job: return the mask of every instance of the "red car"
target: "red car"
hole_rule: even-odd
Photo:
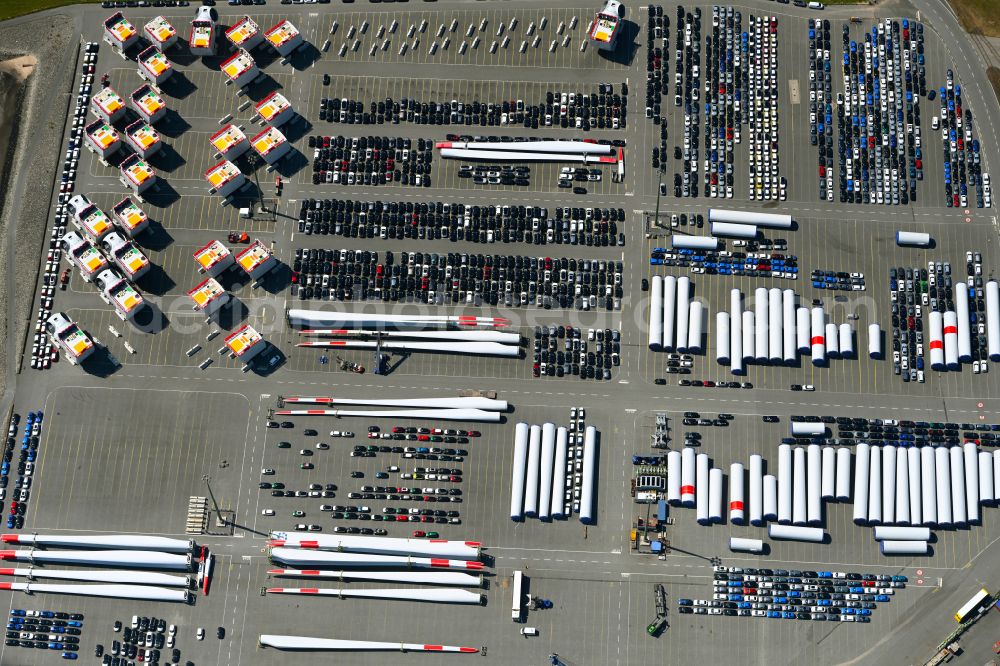
[[[424,531],[420,530],[415,530],[411,535],[415,538],[422,538],[426,537],[426,533]]]

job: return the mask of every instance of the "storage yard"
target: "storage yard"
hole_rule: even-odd
[[[957,641],[960,664],[991,657],[1000,530],[1000,292],[996,280],[998,230],[990,186],[1000,114],[974,48],[936,4],[914,0],[885,15],[867,6],[819,8],[768,0],[736,6],[550,2],[267,2],[72,8],[82,32],[68,104],[61,153],[53,156],[51,202],[32,316],[18,368],[0,480],[4,527],[0,591],[12,594],[2,664],[47,664],[61,658],[108,664],[390,664],[476,659],[498,664],[779,663],[927,663]]]

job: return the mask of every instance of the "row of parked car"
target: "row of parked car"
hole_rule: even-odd
[[[881,445],[895,445],[903,447],[920,446],[956,446],[970,441],[978,445],[1000,446],[1000,424],[978,423],[936,422],[855,417],[835,417],[828,415],[791,415],[790,420],[794,422],[824,423],[837,426],[837,432],[828,437],[813,438],[813,443],[849,446],[862,442]],[[804,438],[782,438],[782,443],[801,444]]]
[[[851,41],[849,25],[843,24],[843,81],[845,93],[837,95],[837,112],[839,127],[840,181],[840,201],[844,202],[904,205],[916,198],[916,181],[922,179],[922,150],[919,96],[923,79],[923,24],[905,20],[901,23],[886,19],[865,32],[863,41]],[[833,157],[829,150],[825,156],[821,153],[819,168],[821,196],[825,197],[833,188]],[[817,71],[810,74],[822,79],[826,97],[830,95],[830,71]],[[823,137],[832,136],[832,128],[826,121],[825,107]]]
[[[313,147],[312,180],[314,185],[326,183],[373,186],[395,183],[406,185],[430,187],[433,140],[420,138],[415,142],[409,137],[366,136],[360,137],[328,136],[310,136],[307,141]]]
[[[467,205],[463,203],[398,201],[366,201],[346,199],[303,199],[299,213],[299,226],[306,235],[334,235],[355,238],[442,240],[461,241],[476,243],[521,242],[538,245],[557,244],[596,246],[624,245],[624,236],[619,227],[626,217],[622,208],[582,207],[558,207],[550,211],[547,207],[516,205]]]
[[[683,126],[681,143],[683,160],[681,172],[675,175],[674,196],[698,197],[698,147],[701,134],[700,111],[701,72],[700,68],[701,50],[701,7],[695,7],[693,12],[686,12],[680,4],[677,9],[674,68],[675,72],[674,105],[683,109]],[[677,181],[676,176],[680,176],[680,182]]]
[[[796,280],[798,276],[797,256],[771,252],[715,251],[697,250],[685,248],[671,249],[660,247],[653,247],[650,257],[650,265],[689,267],[691,273],[698,274],[741,275],[752,277],[765,277]]]
[[[10,498],[9,512],[6,524],[7,529],[22,529],[30,495],[42,424],[42,411],[38,412],[29,412],[24,426],[15,470],[16,474],[15,486]],[[7,494],[6,490],[11,472],[19,414],[13,413],[9,424],[3,459],[0,463],[0,507]]]
[[[10,610],[6,628],[5,643],[6,647],[19,647],[58,651],[63,659],[76,660],[84,618],[82,614],[47,610],[30,610],[14,608]]]
[[[679,612],[683,614],[742,616],[824,621],[867,622],[878,603],[889,602],[897,589],[905,588],[907,576],[850,572],[782,570],[743,568],[715,565],[713,569],[713,599],[678,599]]]
[[[740,97],[746,95],[746,118],[750,136],[748,174],[748,195],[751,200],[785,200],[787,196],[787,182],[779,175],[779,138],[777,33],[778,23],[776,16],[751,16],[747,32],[730,31],[727,10],[725,34],[727,50],[738,51],[748,62],[746,68],[732,76],[727,62],[724,74],[721,65],[713,79],[718,78],[718,91],[724,91],[727,104],[730,98],[730,88],[735,85],[733,104],[737,113],[732,124],[717,122],[718,114],[713,113],[710,117],[712,145],[706,146],[713,164],[708,167],[721,175],[722,166],[715,152],[715,137],[720,149],[725,146],[727,159],[725,197],[731,199],[732,152],[734,143],[740,143],[740,114],[743,110]],[[723,196],[721,182],[718,196]],[[710,195],[716,192],[713,186]]]
[[[59,278],[59,263],[62,252],[59,242],[65,232],[66,208],[75,186],[76,176],[93,81],[98,48],[98,42],[86,42],[81,45],[81,76],[70,126],[69,140],[63,161],[56,210],[52,223],[52,232],[49,238],[45,264],[38,299],[38,308],[35,319],[34,342],[30,359],[30,367],[40,370],[49,368],[59,353],[44,333],[44,326],[52,313],[54,292]]]
[[[973,135],[971,110],[963,107],[961,88],[954,80],[953,72],[950,68],[946,73],[946,84],[940,88],[940,103],[939,116],[932,121],[932,127],[940,126],[943,155],[946,205],[950,207],[968,207],[970,185],[975,193],[976,206],[982,208],[992,206],[992,193],[988,175],[981,172],[980,143]]]
[[[301,300],[313,298],[327,300],[369,300],[387,302],[422,302],[430,304],[495,304],[586,309],[620,309],[623,294],[621,261],[458,253],[399,252],[399,263],[393,251],[386,251],[383,262],[379,262],[379,252],[304,248],[297,250],[291,285]]]
[[[448,100],[438,101],[426,101],[405,97],[395,100],[391,97],[365,104],[362,100],[324,97],[320,100],[319,120],[334,123],[361,124],[409,123],[430,125],[521,126],[534,129],[540,126],[584,129],[617,129],[625,127],[627,111],[627,86],[623,83],[621,95],[616,94],[614,83],[601,83],[591,92],[547,90],[543,99],[536,102],[514,99],[493,102]]]
[[[536,378],[543,376],[552,377],[577,376],[582,379],[596,379],[611,380],[612,369],[620,365],[620,334],[619,330],[603,329],[590,329],[585,336],[581,327],[536,326],[533,345],[533,358],[532,375]]]

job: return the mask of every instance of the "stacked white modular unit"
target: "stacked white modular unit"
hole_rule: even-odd
[[[552,480],[555,449],[555,425],[549,421],[542,425],[542,435],[539,471],[540,475],[539,485],[540,487],[538,503],[538,515],[541,520],[549,520],[552,497]]]
[[[870,447],[867,443],[861,442],[856,446],[856,460],[854,480],[854,496],[853,519],[856,524],[867,524],[870,468]]]
[[[807,495],[806,488],[807,482],[805,449],[796,446],[793,450],[793,463],[792,484],[793,488],[792,511],[792,525],[807,525]]]
[[[780,523],[787,524],[792,523],[792,454],[791,447],[785,443],[778,446],[777,503],[777,518]]]
[[[696,473],[695,469],[696,463],[696,456],[694,450],[689,447],[685,447],[682,451],[680,497],[681,505],[690,508],[695,506],[696,490]]]
[[[826,364],[826,352],[825,321],[824,312],[822,307],[813,307],[811,311],[811,335],[810,339],[812,363],[817,366],[821,366]]]
[[[524,514],[528,517],[537,517],[538,507],[538,485],[541,451],[541,427],[533,424],[529,429],[529,439],[526,480],[526,486],[524,506]]]
[[[510,516],[511,520],[518,521],[524,518],[524,503],[527,449],[528,445],[528,423],[520,422],[515,425],[511,493]]]
[[[680,451],[673,450],[668,452],[667,457],[667,501],[672,505],[679,505],[681,502],[681,476],[682,456]]]
[[[676,325],[676,349],[680,352],[686,352],[688,347],[689,322],[690,308],[690,281],[688,277],[683,276],[677,279],[677,287],[676,302],[677,306]]]
[[[768,359],[770,363],[775,364],[781,363],[783,359],[782,312],[782,293],[780,289],[772,288],[768,292]]]
[[[763,525],[763,460],[761,454],[751,454],[749,461],[749,521],[751,525],[758,526]]]
[[[783,360],[785,364],[791,364],[795,362],[797,356],[796,341],[796,320],[795,297],[794,291],[790,289],[783,290]]]
[[[957,329],[958,358],[959,362],[972,362],[972,357],[970,331],[969,306],[969,287],[963,282],[957,281],[954,285],[955,303],[957,318]]]
[[[769,302],[768,289],[761,287],[755,290],[754,311],[754,321],[755,325],[754,338],[754,358],[757,363],[766,363],[768,359],[767,349],[768,345],[768,314]]]
[[[716,358],[717,362],[724,365],[731,363],[731,351],[730,344],[731,340],[730,319],[729,312],[721,311],[716,314]]]
[[[1000,360],[1000,286],[996,280],[989,280],[986,285],[985,295],[986,299],[986,309],[988,352],[990,360],[995,362]]]
[[[657,351],[662,348],[663,338],[663,321],[664,317],[663,308],[663,278],[658,275],[653,275],[651,285],[648,330],[648,347],[652,350]]]
[[[677,279],[673,276],[666,276],[663,280],[662,319],[662,350],[670,352],[674,351],[676,344],[675,328],[676,316]]]
[[[730,304],[729,323],[731,336],[730,355],[731,372],[735,375],[744,374],[743,327],[742,295],[739,289],[733,288],[730,293]]]
[[[709,458],[707,454],[701,453],[696,455],[696,490],[695,494],[696,500],[696,516],[699,524],[708,524],[709,520]]]
[[[721,469],[712,467],[709,471],[709,522],[714,523],[721,523],[723,519],[723,473]]]
[[[556,432],[556,447],[551,505],[551,518],[556,519],[565,518],[567,514],[566,507],[567,472],[566,468],[568,457],[568,433],[566,427],[560,426]]]
[[[734,462],[730,467],[729,490],[729,510],[730,522],[737,525],[741,525],[745,524],[744,498],[744,469],[742,463]]]
[[[704,320],[704,308],[701,302],[697,301],[690,302],[689,317],[689,331],[687,341],[687,351],[692,354],[699,354],[703,352],[703,347],[702,340]]]
[[[811,317],[809,308],[805,307],[798,307],[796,310],[796,343],[799,354],[809,353],[811,349],[810,332],[811,334]]]
[[[938,478],[935,469],[935,450],[931,447],[921,447],[920,452],[921,504],[921,524],[931,526],[938,524],[937,498],[936,482]]]
[[[896,524],[896,454],[897,450],[895,446],[886,445],[882,449],[882,522],[886,524]]]
[[[868,328],[868,346],[869,356],[871,359],[880,360],[883,356],[881,334],[880,326],[876,323],[871,323]]]
[[[776,520],[778,516],[777,507],[777,478],[773,475],[764,475],[762,481],[762,502],[763,514],[762,518],[763,522]]]
[[[851,480],[851,450],[845,447],[837,448],[836,455],[836,500],[843,502],[849,501],[851,496],[850,492]]]
[[[594,495],[595,489],[596,460],[598,443],[597,438],[597,432],[595,426],[588,426],[585,431],[583,468],[580,507],[580,521],[585,524],[589,524],[594,521],[595,507]]]

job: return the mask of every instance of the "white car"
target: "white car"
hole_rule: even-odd
[[[196,635],[197,640],[203,640],[205,636],[205,632],[204,628],[199,627],[197,630]]]
[[[263,475],[273,475],[277,472],[272,468],[262,468],[261,473]]]
[[[264,509],[261,511],[261,515],[268,516],[275,516],[275,511],[272,509]]]
[[[815,391],[815,387],[811,384],[807,384],[802,386],[802,390],[805,391]]]

